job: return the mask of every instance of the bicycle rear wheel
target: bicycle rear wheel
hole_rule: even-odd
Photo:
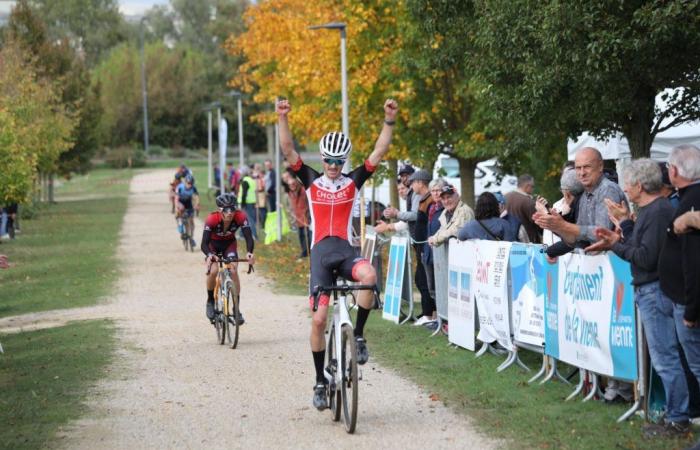
[[[240,326],[238,322],[239,312],[239,298],[233,291],[233,287],[229,287],[226,300],[227,304],[225,319],[226,333],[230,348],[235,349],[237,346],[239,335],[239,328]]]
[[[337,350],[334,343],[335,335],[335,326],[331,326],[326,353],[327,363],[326,367],[330,375],[334,378],[338,369],[338,361]],[[336,422],[340,420],[341,410],[341,395],[339,387],[334,384],[332,380],[328,387],[328,403],[332,416],[332,420]]]
[[[358,392],[357,350],[352,327],[346,324],[342,326],[342,334],[341,338],[342,344],[340,351],[339,369],[342,371],[342,379],[341,388],[344,422],[347,433],[353,433],[355,429],[357,420]]]

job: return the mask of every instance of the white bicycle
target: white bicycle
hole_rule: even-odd
[[[348,433],[353,433],[357,423],[358,393],[358,383],[361,378],[358,368],[357,359],[357,350],[353,331],[354,327],[350,317],[347,297],[352,297],[351,308],[356,304],[354,291],[363,290],[373,290],[378,301],[378,290],[376,285],[348,285],[345,280],[337,279],[336,284],[331,286],[318,286],[315,291],[313,311],[317,311],[320,293],[325,292],[333,295],[332,321],[327,325],[328,341],[326,349],[327,364],[324,372],[327,383],[327,391],[328,403],[332,416],[332,421],[339,421],[342,407],[345,428]]]

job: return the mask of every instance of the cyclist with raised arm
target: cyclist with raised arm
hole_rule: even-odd
[[[232,193],[223,193],[216,198],[216,203],[218,210],[208,215],[205,222],[201,245],[201,249],[207,257],[207,263],[209,267],[218,260],[216,255],[221,255],[225,258],[238,259],[236,233],[240,227],[246,243],[248,264],[254,264],[254,242],[246,213],[237,208],[236,196]],[[207,276],[206,283],[207,293],[206,316],[213,324],[214,316],[214,292],[217,274],[216,270],[210,270]],[[236,291],[236,295],[240,295],[240,283],[237,271],[237,263],[230,263],[229,267]],[[244,318],[239,308],[239,316],[237,320],[239,325],[244,323]]]
[[[193,238],[194,234],[194,221],[192,217],[195,211],[199,212],[199,194],[194,182],[194,178],[191,174],[187,174],[175,190],[176,200],[176,219],[183,218],[191,221],[191,235],[189,236],[192,248],[196,246],[196,242]],[[183,235],[185,231],[185,226],[184,221],[178,225],[180,234]]]
[[[304,164],[295,149],[287,117],[292,108],[287,100],[279,100],[276,105],[279,122],[279,136],[281,149],[290,167],[306,188],[313,228],[311,251],[310,302],[312,306],[316,287],[332,285],[334,269],[341,277],[367,285],[376,285],[376,273],[369,261],[359,256],[358,251],[351,246],[352,207],[362,185],[373,173],[389,149],[398,108],[397,101],[387,99],[384,105],[384,120],[383,127],[372,152],[364,163],[347,174],[340,172],[352,148],[350,141],[342,132],[329,132],[320,139],[320,151],[323,161],[323,174]],[[321,291],[317,311],[313,312],[310,341],[316,374],[313,401],[314,406],[320,410],[327,408],[324,371],[325,343],[324,335],[329,304],[329,294]],[[357,351],[358,364],[365,364],[370,356],[362,333],[373,303],[372,291],[361,290],[357,296],[358,310],[354,331]]]

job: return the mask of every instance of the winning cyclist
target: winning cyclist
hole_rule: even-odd
[[[254,242],[246,213],[236,208],[237,202],[234,193],[223,193],[216,198],[217,211],[209,214],[205,222],[201,245],[201,249],[207,257],[208,266],[217,261],[216,254],[221,254],[226,258],[238,259],[237,249],[236,232],[240,227],[245,240],[247,249],[247,259],[249,264],[254,264]],[[207,292],[206,315],[213,324],[214,314],[214,292],[217,274],[216,270],[210,270],[206,282]],[[240,294],[240,284],[237,271],[237,263],[230,263],[229,267],[236,287],[236,295]],[[239,316],[237,320],[240,325],[244,323],[243,316],[239,309]]]
[[[192,227],[190,239],[192,247],[196,246],[195,240],[193,239],[194,233],[194,222],[191,218],[195,210],[199,212],[199,196],[198,191],[194,184],[194,179],[192,175],[188,174],[184,178],[183,182],[178,185],[175,190],[175,194],[177,199],[177,206],[176,219],[183,217],[186,220],[192,220]],[[184,233],[184,224],[179,226],[178,231],[182,234]]]
[[[295,149],[287,117],[292,108],[287,100],[279,100],[276,105],[279,122],[279,132],[281,149],[291,169],[300,179],[307,191],[313,228],[313,235],[311,251],[310,299],[312,305],[316,286],[327,286],[332,284],[332,270],[337,269],[341,277],[367,285],[376,285],[376,273],[369,261],[359,256],[356,249],[351,246],[352,207],[363,183],[370,177],[389,149],[398,108],[397,101],[387,99],[384,105],[384,124],[373,151],[361,166],[346,174],[340,172],[352,148],[349,140],[342,132],[329,132],[320,139],[320,152],[323,159],[323,174],[304,164]],[[329,304],[329,293],[321,292],[317,311],[313,313],[310,341],[316,373],[316,384],[314,388],[313,405],[321,411],[328,407],[326,398],[324,369],[325,347],[324,335]],[[373,302],[373,292],[364,290],[359,292],[357,318],[354,331],[356,343],[358,364],[364,364],[368,359],[369,353],[362,333]]]

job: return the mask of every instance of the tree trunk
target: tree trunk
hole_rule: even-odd
[[[397,160],[388,160],[389,172],[390,181],[389,185],[390,201],[392,206],[398,208],[399,203],[398,188],[397,190],[396,180],[398,176],[398,164]],[[389,206],[388,204],[384,206]]]
[[[651,135],[651,131],[654,125],[654,118],[655,94],[651,89],[644,95],[640,96],[636,109],[633,111],[629,121],[622,126],[623,134],[627,138],[630,148],[632,159],[645,158],[650,158],[650,150],[654,136]]]
[[[48,191],[47,189],[48,197],[48,201],[50,204],[55,203],[54,200],[54,173],[50,173],[49,175],[48,173]]]
[[[461,187],[461,197],[463,201],[473,208],[475,204],[474,175],[477,163],[480,161],[476,159],[469,159],[457,157],[459,164],[459,168]]]

